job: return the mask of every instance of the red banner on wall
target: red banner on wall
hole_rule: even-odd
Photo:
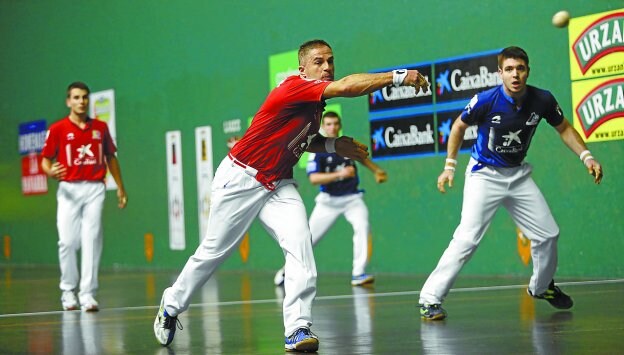
[[[42,171],[41,167],[42,157],[40,154],[34,152],[22,157],[22,191],[24,195],[29,195],[44,194],[48,191],[46,174]]]

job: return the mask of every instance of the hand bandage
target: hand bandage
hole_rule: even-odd
[[[581,152],[580,157],[579,155],[580,160],[584,163],[586,163],[586,161],[590,159],[594,159],[589,150],[583,150],[585,151]]]
[[[396,69],[398,70],[393,70],[393,84],[396,88],[397,87],[401,86],[407,75],[407,70],[405,69]]]

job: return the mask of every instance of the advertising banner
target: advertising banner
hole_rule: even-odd
[[[98,119],[107,123],[112,139],[117,147],[116,132],[116,123],[115,100],[115,94],[113,89],[110,89],[91,93],[89,97],[89,111],[92,118]],[[117,185],[109,171],[107,172],[105,181],[107,190],[117,190]]]
[[[390,119],[372,121],[370,122],[372,134],[371,136],[372,158],[407,157],[419,155],[430,155],[435,153],[434,126],[434,118],[432,114],[417,116],[412,116]]]
[[[615,10],[571,19],[568,27],[573,111],[573,125],[585,142],[595,142],[624,139],[624,92],[623,88],[624,78],[624,9]]]
[[[369,117],[373,159],[379,159],[427,156],[435,154],[446,154],[447,144],[452,124],[475,94],[503,84],[498,73],[497,56],[501,49],[497,49],[484,52],[469,54],[451,58],[442,59],[432,62],[404,66],[399,68],[416,69],[432,84],[428,90],[416,92],[413,87],[398,87],[390,86],[369,94]],[[462,153],[468,151],[476,139],[476,125],[466,130],[461,149]],[[389,71],[400,67],[372,71],[375,72]]]
[[[207,230],[208,220],[210,210],[211,192],[211,187],[213,179],[214,171],[212,132],[211,126],[204,126],[195,128],[196,159],[197,181],[198,211],[199,229],[199,242],[201,242]]]
[[[21,177],[22,191],[23,195],[29,196],[30,195],[44,194],[48,192],[47,177],[41,168],[42,156],[40,155],[45,141],[47,129],[45,120],[38,120],[20,124],[18,128],[18,139],[19,151],[22,156],[21,163],[22,179]]]
[[[571,76],[572,80],[592,78],[609,75],[624,75],[624,9],[615,10],[571,19],[568,26]]]
[[[574,126],[586,142],[593,142],[624,139],[624,75],[619,76],[572,82],[573,123]]]
[[[182,157],[181,148],[181,131],[168,131],[166,134],[166,146],[168,194],[169,233],[170,250],[185,250],[185,245],[184,203],[183,182]]]

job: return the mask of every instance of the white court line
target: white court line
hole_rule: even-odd
[[[401,292],[371,293],[358,295],[351,295],[320,296],[315,298],[315,301],[320,300],[328,300],[349,299],[359,297],[386,297],[410,295],[418,295],[421,291],[403,291]],[[208,306],[248,305],[257,304],[276,303],[278,299],[267,299],[263,300],[231,301],[223,302],[201,303],[190,304],[189,308],[194,308]],[[527,288],[525,283],[520,285],[491,286],[479,287],[472,287],[451,289],[450,292],[456,293],[461,292],[496,291],[501,290]],[[567,282],[557,282],[557,286],[574,286],[602,284],[624,283],[624,279],[611,279],[609,280],[598,280]],[[68,311],[45,311],[43,312],[20,313],[10,314],[0,314],[0,318],[22,317],[26,317],[63,314]],[[144,306],[122,307],[101,309],[99,313],[105,312],[118,311],[144,310],[149,309],[158,309],[159,305],[153,306]]]

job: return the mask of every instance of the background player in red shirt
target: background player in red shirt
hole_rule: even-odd
[[[319,346],[318,338],[308,329],[312,325],[311,306],[316,293],[316,270],[305,207],[295,185],[292,169],[304,151],[317,152],[334,152],[360,161],[367,157],[366,147],[348,137],[326,138],[318,134],[321,116],[327,99],[335,97],[351,97],[362,96],[392,84],[425,88],[430,85],[418,71],[397,70],[393,72],[369,74],[356,74],[334,81],[334,58],[331,47],[323,40],[312,40],[301,45],[299,51],[299,75],[290,76],[271,92],[254,117],[250,127],[218,167],[213,180],[210,214],[206,235],[194,255],[190,257],[174,284],[164,291],[160,307],[154,323],[155,336],[162,345],[169,345],[173,340],[178,320],[177,316],[189,307],[192,294],[203,285],[240,242],[256,216],[266,229],[278,242],[285,255],[285,293],[283,305],[286,350],[303,351],[316,351]]]
[[[59,236],[59,258],[61,273],[60,288],[62,292],[61,302],[64,310],[76,310],[79,306],[86,311],[98,311],[98,304],[94,297],[98,287],[98,270],[102,247],[102,239],[103,235],[101,222],[105,191],[104,181],[108,167],[118,187],[119,208],[125,208],[127,201],[119,164],[115,155],[116,149],[111,137],[106,123],[87,116],[90,90],[85,83],[75,82],[68,86],[66,103],[70,111],[68,116],[52,124],[48,131],[42,153],[43,157],[42,168],[47,175],[60,181],[57,193],[58,208],[57,213],[57,225]],[[80,275],[77,266],[76,253],[81,247],[82,251]],[[78,300],[73,292],[79,285]]]

